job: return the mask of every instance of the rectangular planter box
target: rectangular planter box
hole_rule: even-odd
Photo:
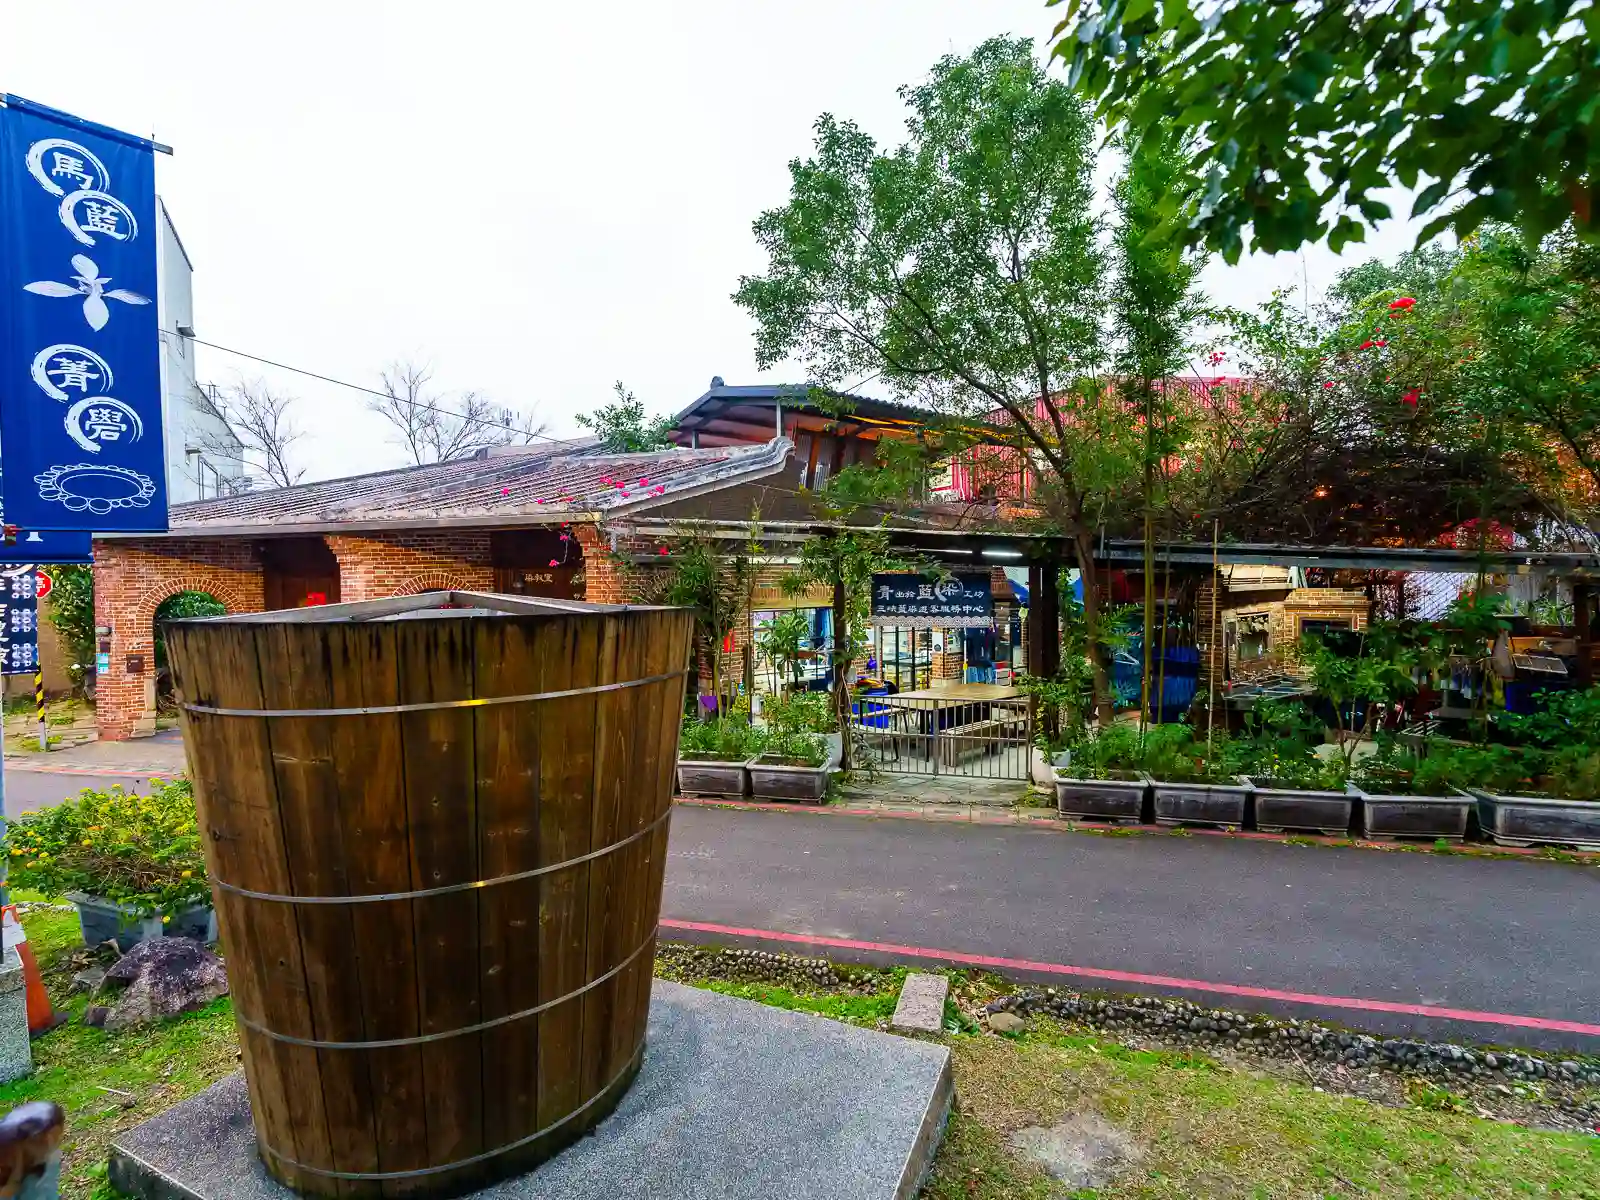
[[[751,761],[748,769],[752,796],[757,799],[821,803],[825,798],[828,781],[832,771],[831,763],[816,768],[764,761],[764,756]]]
[[[1497,844],[1516,846],[1553,845],[1588,851],[1600,851],[1600,802],[1500,795],[1474,788],[1480,823],[1485,833]]]
[[[1355,798],[1350,793],[1325,790],[1305,790],[1277,787],[1271,779],[1251,778],[1255,801],[1255,823],[1257,829],[1269,832],[1299,831],[1344,836],[1349,833]]]
[[[743,798],[749,794],[749,781],[748,768],[751,760],[740,761],[685,759],[678,760],[678,789],[680,794],[719,796],[729,798]]]
[[[77,907],[84,946],[94,947],[113,940],[124,954],[143,941],[164,936],[188,936],[209,944],[217,940],[216,919],[210,904],[197,905],[176,913],[170,923],[163,923],[160,916],[139,916],[132,907],[99,897],[73,892],[65,897]]]
[[[1203,824],[1238,830],[1244,826],[1250,787],[1247,783],[1227,784],[1210,784],[1153,780],[1152,785],[1155,822],[1162,825]]]
[[[1361,802],[1364,833],[1368,838],[1415,838],[1461,842],[1465,839],[1470,811],[1476,801],[1466,795],[1438,796],[1369,793],[1352,785],[1352,792]]]
[[[1121,780],[1075,779],[1056,773],[1053,779],[1058,811],[1062,816],[1101,821],[1138,823],[1143,820],[1148,783],[1144,778]]]

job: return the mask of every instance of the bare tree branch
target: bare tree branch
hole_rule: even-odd
[[[227,431],[227,436],[212,430],[196,435],[201,449],[221,458],[242,463],[247,469],[263,473],[274,486],[287,487],[299,482],[306,470],[291,463],[290,447],[305,434],[295,426],[287,411],[298,401],[295,396],[274,392],[262,381],[242,382],[222,393],[195,388],[194,402],[197,409]]]
[[[407,360],[393,362],[381,374],[384,396],[367,402],[370,410],[387,420],[397,432],[395,440],[417,465],[458,460],[494,446],[531,443],[546,427],[531,414],[495,404],[480,392],[468,391],[452,397],[430,390],[433,373],[430,365]]]

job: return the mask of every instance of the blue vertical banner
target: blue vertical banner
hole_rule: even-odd
[[[11,96],[0,96],[0,308],[5,324],[0,351],[0,461],[5,469],[5,519],[27,530],[165,531],[167,522],[157,290],[157,247],[153,144]]]
[[[33,565],[6,568],[0,575],[0,675],[32,675],[38,666],[37,577]]]

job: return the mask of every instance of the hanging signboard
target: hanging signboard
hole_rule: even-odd
[[[990,575],[956,575],[934,580],[920,574],[876,574],[872,576],[871,625],[945,629],[987,627],[993,622],[993,603]]]
[[[0,675],[32,675],[38,666],[38,633],[37,624],[36,577],[32,565],[9,568],[0,575],[0,653],[3,657]]]
[[[26,530],[165,531],[167,515],[160,365],[153,144],[8,95],[0,95],[0,300],[5,325],[0,343],[0,444],[7,480],[7,519]]]
[[[51,531],[25,530],[7,526],[4,537],[0,537],[0,567],[24,564],[88,563],[92,561],[92,539],[89,531]],[[0,515],[0,525],[4,525],[4,518]]]

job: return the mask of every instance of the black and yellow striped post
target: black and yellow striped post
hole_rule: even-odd
[[[42,668],[36,667],[34,679],[34,690],[38,726],[39,746],[42,753],[49,750],[46,714],[46,700]]]

